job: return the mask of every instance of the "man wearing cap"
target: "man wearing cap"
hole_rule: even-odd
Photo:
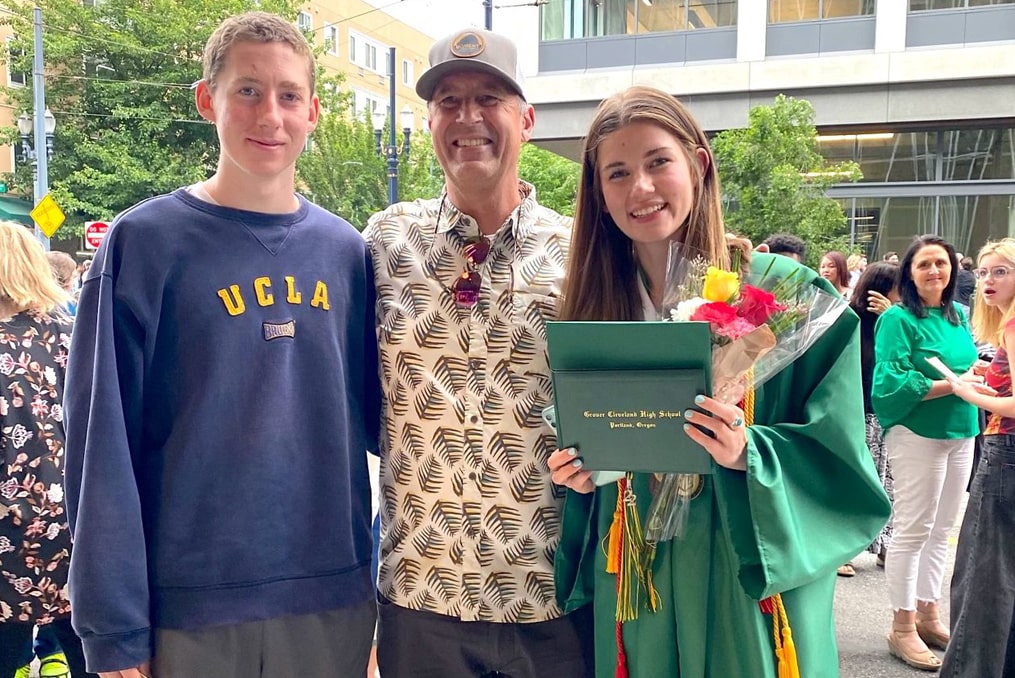
[[[538,204],[534,187],[518,178],[520,146],[530,138],[535,115],[524,98],[515,45],[502,35],[476,29],[457,31],[434,44],[429,54],[430,67],[417,82],[416,92],[427,101],[432,144],[446,176],[446,187],[437,198],[393,205],[373,217],[364,233],[372,252],[378,299],[378,337],[382,361],[384,427],[381,436],[381,519],[378,660],[384,678],[438,676],[579,677],[592,674],[590,617],[585,609],[564,617],[554,598],[553,568],[563,494],[551,481],[546,460],[555,447],[555,436],[539,415],[552,402],[544,323],[555,318],[569,243],[570,220]]]

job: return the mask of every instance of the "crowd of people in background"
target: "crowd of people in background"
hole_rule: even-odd
[[[827,252],[820,258],[819,271],[847,299],[860,320],[861,362],[867,446],[885,490],[893,505],[892,518],[868,548],[885,569],[893,620],[887,639],[890,652],[912,667],[953,676],[1004,676],[1015,668],[1006,656],[1013,597],[976,594],[988,581],[1004,590],[1013,579],[1006,517],[1000,469],[1011,462],[1015,421],[1007,354],[1004,348],[1015,311],[1015,241],[1008,239],[987,243],[974,261],[937,236],[919,236],[905,253],[886,252],[882,260],[869,265],[865,256]],[[968,486],[970,499],[963,522],[952,583],[952,617],[949,629],[940,613],[948,537]],[[790,234],[776,234],[765,241],[770,250],[801,260],[806,256],[806,243]],[[951,380],[926,362],[927,357],[939,357],[959,378]],[[837,568],[841,577],[855,576],[852,561]],[[944,660],[931,649],[945,650]]]
[[[937,236],[924,236],[870,264],[864,253],[825,252],[809,270],[806,243],[794,234],[774,233],[757,250],[724,230],[715,160],[703,128],[675,97],[651,87],[633,87],[603,99],[586,134],[574,222],[540,205],[534,187],[518,176],[518,154],[535,126],[511,40],[478,28],[456,31],[435,43],[415,91],[427,101],[432,144],[447,181],[439,196],[392,206],[372,218],[363,233],[295,193],[294,165],[319,117],[313,53],[300,31],[278,16],[254,11],[223,21],[208,41],[194,103],[216,128],[221,149],[213,176],[125,211],[110,231],[94,265],[42,249],[19,224],[0,223],[0,571],[0,678],[26,677],[34,645],[45,676],[124,678],[365,676],[374,645],[381,676],[591,677],[839,675],[832,607],[836,576],[855,576],[852,558],[868,549],[885,570],[891,613],[887,650],[908,665],[950,676],[1002,677],[1015,670],[1007,654],[1015,596],[1010,510],[1015,484],[1001,478],[1015,463],[1015,407],[1007,347],[1015,338],[1015,239],[986,244],[974,261]],[[762,266],[841,298],[850,307],[803,357],[741,399],[698,397],[685,434],[715,462],[690,491],[686,534],[652,546],[647,577],[625,582],[605,546],[644,515],[658,484],[653,473],[628,473],[619,481],[596,486],[578,447],[560,448],[541,412],[553,402],[546,338],[547,321],[627,321],[660,319],[669,251],[673,242],[703,253],[714,267]],[[949,534],[972,476],[953,580],[950,629],[940,612]],[[372,548],[367,452],[379,456],[380,542]],[[630,594],[662,605],[625,612]],[[939,372],[927,359],[938,358],[957,376]]]

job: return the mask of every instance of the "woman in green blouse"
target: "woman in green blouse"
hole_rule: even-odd
[[[953,246],[935,235],[918,236],[902,259],[899,274],[900,303],[887,310],[876,323],[872,404],[886,434],[885,443],[894,477],[894,530],[886,561],[886,575],[894,622],[887,638],[890,652],[912,667],[936,671],[942,663],[928,647],[946,648],[949,638],[948,627],[940,620],[938,606],[945,569],[947,542],[970,471],[974,437],[979,429],[976,408],[953,395],[950,383],[926,361],[935,356],[966,381],[983,383],[971,370],[978,356],[964,312],[953,302],[958,262]]]

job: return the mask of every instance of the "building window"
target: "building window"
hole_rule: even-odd
[[[909,12],[961,9],[998,5],[1015,4],[1015,0],[910,0],[909,5]]]
[[[24,72],[19,72],[13,71],[11,67],[13,62],[25,56],[23,50],[12,48],[13,38],[8,36],[7,43],[7,61],[6,59],[7,81],[10,87],[24,87],[30,75]]]
[[[638,33],[696,30],[725,27],[736,25],[737,0],[651,0],[638,0],[636,22]]]
[[[297,27],[304,32],[311,32],[313,29],[313,22],[312,17],[308,12],[300,11],[297,16]]]
[[[353,99],[353,116],[359,119],[364,119],[366,116],[371,115],[376,111],[387,111],[387,103],[385,99],[382,95],[367,91],[354,88],[352,89]]]
[[[974,252],[987,240],[1008,236],[1015,219],[1015,195],[998,191],[982,182],[1012,182],[1015,178],[1015,127],[950,129],[819,135],[819,147],[823,157],[830,162],[855,160],[864,174],[861,184],[840,184],[830,190],[841,203],[847,215],[851,242],[878,258],[887,250],[902,251],[910,244],[914,233],[937,233],[966,253]],[[968,193],[960,193],[953,187],[968,185]],[[950,186],[949,195],[942,195],[942,185]]]
[[[411,86],[414,84],[413,71],[413,65],[411,61],[407,60],[402,60],[402,84],[406,86]]]
[[[383,75],[387,74],[386,70],[381,70],[386,66],[386,62],[383,58],[379,60],[379,53],[387,54],[387,48],[383,45],[364,36],[350,31],[350,61],[356,65]]]
[[[808,21],[864,16],[874,16],[876,7],[876,0],[769,0],[769,23],[776,23]]]
[[[324,30],[325,52],[331,55],[338,55],[338,37],[339,33],[337,27],[329,24],[325,26]]]
[[[541,8],[541,39],[545,41],[577,38],[642,33],[669,32],[736,26],[737,0],[548,0]]]

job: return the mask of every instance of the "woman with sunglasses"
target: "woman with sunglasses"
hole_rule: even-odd
[[[956,283],[957,258],[953,246],[936,235],[916,237],[900,262],[898,287],[902,302],[883,312],[875,327],[875,362],[871,397],[874,410],[885,432],[885,444],[894,478],[893,533],[886,560],[886,577],[894,621],[887,637],[890,653],[912,667],[924,670],[938,670],[941,662],[928,646],[945,649],[949,641],[948,627],[940,620],[939,605],[945,569],[947,542],[968,479],[978,421],[975,408],[955,396],[952,383],[927,361],[936,357],[953,372],[974,383],[984,381],[971,370],[978,356],[964,313],[953,300]]]
[[[568,486],[555,571],[558,599],[569,611],[591,602],[595,621],[596,676],[667,677],[743,676],[775,678],[777,667],[773,645],[773,619],[758,602],[780,593],[791,627],[801,674],[813,678],[839,675],[832,611],[836,567],[867,547],[885,523],[890,507],[873,469],[863,436],[857,317],[846,311],[810,350],[755,392],[753,422],[738,405],[703,396],[691,421],[711,433],[685,426],[686,433],[713,457],[713,474],[703,475],[690,504],[684,535],[657,544],[651,574],[660,604],[654,613],[638,603],[636,620],[617,623],[618,577],[607,572],[607,558],[600,545],[609,533],[618,495],[632,500],[643,523],[652,498],[652,474],[631,474],[631,492],[619,495],[618,482],[594,488],[589,472],[582,469],[581,449],[558,450],[549,459],[555,483]],[[562,319],[589,321],[658,319],[671,242],[704,253],[714,265],[730,269],[730,256],[720,208],[718,177],[708,140],[699,125],[673,96],[655,89],[635,86],[605,100],[598,109],[585,142]],[[752,264],[784,277],[794,271],[804,281],[832,294],[831,284],[787,257],[746,253]]]
[[[956,396],[990,413],[960,532],[951,587],[951,636],[940,673],[947,678],[998,678],[1015,675],[1015,656],[1011,656],[1010,649],[1015,643],[1011,622],[1015,608],[1015,516],[1010,508],[1015,504],[1015,483],[1011,474],[1015,464],[1015,402],[1008,349],[1015,346],[1015,239],[1006,238],[986,245],[979,251],[978,268],[973,272],[978,281],[973,327],[975,339],[997,346],[997,351],[985,374],[987,385],[997,391],[994,396],[984,394],[969,382],[955,382],[952,387]]]

